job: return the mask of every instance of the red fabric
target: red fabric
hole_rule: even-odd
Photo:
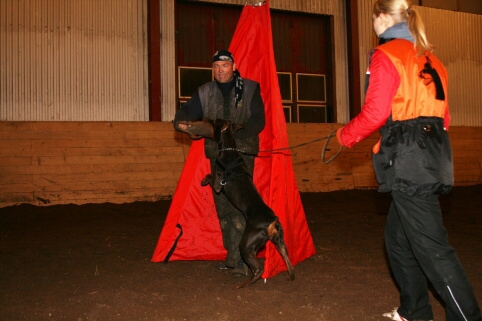
[[[385,124],[391,113],[392,102],[395,95],[400,84],[400,77],[395,67],[388,57],[381,51],[375,49],[370,65],[370,75],[369,86],[367,91],[364,105],[360,114],[359,114],[342,129],[341,134],[341,139],[344,146],[351,147],[369,136],[379,129]]]
[[[209,165],[203,154],[201,141],[195,141],[192,146],[157,246],[152,261],[157,262],[164,260],[178,234],[177,223],[181,223],[184,232],[170,260],[194,260],[203,259],[223,260],[226,254],[223,248],[219,226],[214,207],[211,192],[205,187],[200,187],[199,182],[209,170]],[[287,134],[276,70],[272,40],[271,23],[268,1],[266,4],[258,7],[248,5],[244,7],[229,49],[233,54],[237,66],[242,76],[259,82],[262,96],[265,105],[266,125],[260,136],[260,150],[270,150],[288,146]],[[295,178],[289,151],[281,151],[275,153],[261,152],[255,161],[254,182],[266,203],[272,208],[279,218],[283,226],[290,259],[293,265],[315,254],[315,249],[305,216]],[[265,270],[262,278],[268,278],[286,270],[285,264],[274,246],[268,241],[265,251],[259,255],[265,257]]]
[[[226,256],[226,251],[223,246],[221,232],[210,187],[201,187],[200,182],[205,175],[211,171],[209,161],[204,154],[204,140],[195,140],[192,144],[171,203],[169,211],[152,258],[153,263],[164,261],[179,235],[181,230],[175,225],[181,225],[183,234],[179,239],[175,250],[169,260],[223,260]]]

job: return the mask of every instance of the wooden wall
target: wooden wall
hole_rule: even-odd
[[[38,205],[100,203],[106,202],[123,203],[138,201],[152,201],[172,197],[190,146],[190,138],[174,131],[171,123],[160,122],[0,122],[0,207],[23,203]],[[321,192],[335,190],[377,188],[371,164],[371,146],[377,141],[378,133],[351,149],[345,149],[336,160],[326,166],[320,157],[325,141],[320,141],[292,149],[292,160],[300,192]],[[456,185],[482,184],[482,127],[452,127],[450,133],[453,142]],[[287,124],[290,147],[328,135],[333,129],[339,128],[340,124]],[[339,147],[333,139],[325,156],[327,161]]]

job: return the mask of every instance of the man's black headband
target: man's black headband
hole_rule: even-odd
[[[221,61],[226,61],[234,63],[234,59],[232,55],[232,53],[227,50],[223,49],[218,51],[214,54],[212,62]]]

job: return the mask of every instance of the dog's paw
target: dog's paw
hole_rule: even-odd
[[[213,178],[211,174],[207,174],[201,181],[201,186],[211,185],[212,187]]]

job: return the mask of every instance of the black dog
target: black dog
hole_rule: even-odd
[[[232,204],[242,212],[246,219],[246,227],[239,246],[241,255],[246,264],[250,267],[253,275],[249,280],[242,284],[238,288],[246,287],[256,282],[262,275],[264,268],[258,261],[256,257],[258,250],[270,240],[278,250],[287,266],[290,281],[295,279],[294,269],[289,259],[287,250],[284,240],[284,232],[278,218],[270,207],[268,207],[257,190],[241,156],[242,152],[236,149],[234,134],[241,126],[231,125],[229,121],[219,120],[213,121],[205,120],[201,122],[186,122],[186,130],[189,134],[201,136],[212,139],[219,144],[219,155],[216,161],[216,165],[213,173],[207,175],[200,183],[204,186],[210,184],[216,193],[223,192]]]

